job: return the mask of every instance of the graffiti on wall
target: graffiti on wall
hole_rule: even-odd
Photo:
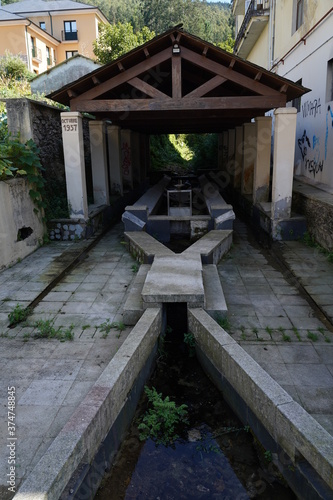
[[[124,142],[123,144],[122,142],[122,166],[123,174],[126,178],[130,175],[131,161],[131,149],[128,143]]]
[[[328,143],[329,131],[332,127],[333,129],[333,112],[330,105],[328,105],[326,116],[326,125],[325,144],[325,161],[327,158],[327,151]],[[330,125],[329,123],[330,121]],[[331,124],[331,128],[330,126]]]
[[[309,100],[305,101],[302,105],[302,110],[303,118],[310,116],[314,118],[318,115],[316,114],[321,114],[321,106],[320,97],[319,99]]]
[[[302,158],[304,165],[306,171],[307,171],[315,177],[318,173],[323,171],[324,164],[324,160],[320,160],[320,138],[313,134],[312,140],[312,144],[310,139],[307,135],[306,130],[304,130],[303,135],[298,140],[298,146],[301,152]]]

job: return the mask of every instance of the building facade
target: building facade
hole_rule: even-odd
[[[233,10],[236,20],[236,33],[235,54],[275,72],[310,89],[310,92],[288,104],[297,108],[297,124],[294,173],[305,181],[329,190],[333,189],[333,5],[331,0],[233,0]]]
[[[16,55],[20,55],[27,65],[30,71],[40,74],[55,65],[77,54],[94,59],[93,48],[93,41],[98,37],[98,26],[101,22],[105,24],[109,22],[99,9],[93,6],[80,3],[69,0],[54,0],[50,1],[40,0],[23,0],[23,1],[0,7],[0,58],[7,52]]]

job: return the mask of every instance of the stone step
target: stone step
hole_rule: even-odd
[[[212,230],[194,243],[186,250],[180,255],[187,256],[187,254],[196,253],[201,254],[202,264],[217,264],[221,259],[229,250],[231,246],[232,242],[232,238],[233,230]]]
[[[175,254],[164,245],[154,238],[147,233],[142,231],[138,231],[128,232],[128,231],[124,233],[125,238],[129,245],[129,252],[136,258],[141,262],[145,264],[152,264],[155,255],[158,256],[163,256],[167,255],[171,256]]]
[[[143,313],[142,290],[147,274],[151,267],[151,265],[146,264],[142,264],[139,269],[132,285],[129,291],[124,307],[123,317],[125,325],[134,325],[138,322],[141,317]]]
[[[227,313],[227,306],[224,295],[223,290],[216,265],[212,264],[203,266],[203,282],[205,297],[205,310],[212,318],[216,319],[219,317],[225,317]]]

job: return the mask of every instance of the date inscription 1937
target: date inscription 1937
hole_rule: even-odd
[[[62,121],[62,127],[64,132],[75,132],[77,131],[78,123],[78,119],[76,118],[62,118],[61,123]]]

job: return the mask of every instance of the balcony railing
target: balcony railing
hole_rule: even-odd
[[[41,49],[40,49],[35,46],[33,46],[32,49],[32,58],[36,59],[40,61],[42,61],[42,54]]]
[[[61,33],[62,41],[77,41],[78,39],[78,31],[62,31]]]
[[[240,44],[246,33],[247,29],[252,17],[257,16],[263,15],[267,15],[270,8],[270,0],[252,0],[245,14],[244,20],[240,28],[235,41],[234,51],[236,54]]]

